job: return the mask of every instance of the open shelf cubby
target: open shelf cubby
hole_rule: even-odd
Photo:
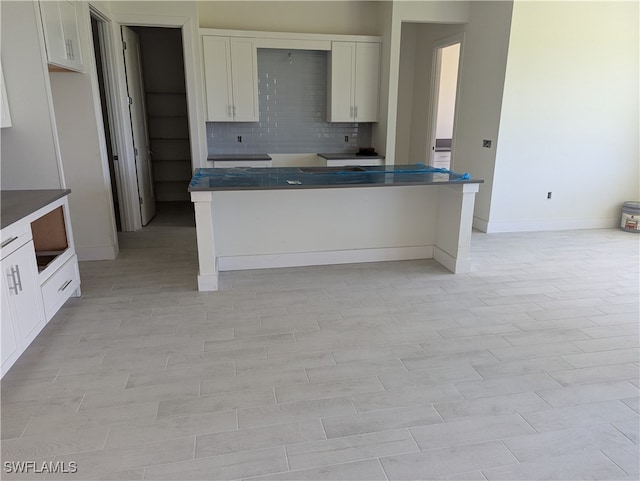
[[[38,267],[38,271],[41,272],[59,256],[66,251],[69,247],[65,223],[63,207],[61,206],[30,223],[36,256],[36,260]]]

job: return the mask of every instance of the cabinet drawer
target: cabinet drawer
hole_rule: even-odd
[[[47,321],[56,313],[59,308],[72,294],[80,286],[80,280],[78,267],[77,256],[74,255],[57,270],[42,286],[42,293]]]
[[[434,159],[434,161],[449,162],[451,157],[451,152],[447,151],[443,151],[445,152],[435,152]]]
[[[247,167],[252,167],[250,168],[259,167],[259,168],[266,167],[272,167],[272,160],[244,160],[230,161],[224,160],[226,161],[214,161],[214,168],[224,168]]]
[[[31,236],[30,224],[27,222],[17,222],[3,229],[2,229],[0,237],[1,241],[1,257],[3,259],[9,255],[30,240]]]

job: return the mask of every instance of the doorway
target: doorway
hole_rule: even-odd
[[[130,28],[139,38],[146,117],[147,122],[153,179],[153,187],[157,209],[162,213],[193,210],[188,191],[188,185],[192,175],[189,121],[187,103],[182,34],[181,28],[135,26]]]
[[[109,35],[116,36],[116,30],[92,10],[91,22],[105,132],[114,206],[118,231],[134,231],[146,225],[154,218],[157,210],[175,212],[177,203],[187,213],[192,209],[187,188],[191,175],[191,144],[185,80],[185,66],[183,54],[182,31],[180,27],[152,27],[128,26],[117,27],[122,38],[110,44]],[[118,100],[112,92],[122,71],[126,80],[120,85],[126,89],[127,109],[118,108]],[[122,45],[122,56],[114,55],[109,50],[112,44]],[[118,146],[123,152],[131,150],[134,155],[118,155]],[[119,57],[123,65],[112,65]],[[122,129],[122,122],[129,124],[126,129]]]
[[[109,86],[106,57],[107,36],[106,29],[106,22],[91,10],[91,29],[93,40],[98,83],[106,146],[116,227],[118,231],[122,231],[122,224],[123,192],[120,188],[121,183],[118,176],[120,175],[118,162],[117,147],[115,140],[114,118],[112,108],[112,93]]]
[[[449,169],[453,166],[453,153],[457,96],[459,80],[462,40],[459,35],[439,41],[434,45],[433,56],[431,118],[429,164],[434,167]]]

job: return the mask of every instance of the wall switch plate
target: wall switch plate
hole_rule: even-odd
[[[486,148],[491,148],[492,142],[491,140],[483,139],[482,144],[483,147]]]

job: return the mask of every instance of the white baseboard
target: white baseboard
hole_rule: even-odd
[[[218,275],[214,274],[204,275],[198,274],[197,279],[198,287],[198,291],[219,291],[218,279]]]
[[[482,229],[479,225],[478,228],[484,232],[489,233],[526,232],[545,231],[568,230],[591,229],[613,228],[619,226],[620,218],[595,218],[593,219],[553,219],[494,222],[490,221],[486,223],[486,229]],[[476,227],[476,220],[474,217],[474,227]]]
[[[489,223],[485,220],[474,216],[473,218],[472,227],[475,229],[486,233],[488,228]]]
[[[433,246],[413,246],[409,247],[343,250],[277,254],[218,257],[218,267],[220,271],[226,271],[256,269],[338,264],[361,263],[433,258]]]
[[[450,271],[457,274],[462,273],[467,273],[471,271],[471,263],[470,259],[457,259],[453,257],[441,249],[434,245],[434,253],[433,257],[436,261],[442,265]]]
[[[79,261],[113,260],[117,257],[119,250],[117,243],[117,245],[93,247],[83,247],[75,246],[76,253]]]

